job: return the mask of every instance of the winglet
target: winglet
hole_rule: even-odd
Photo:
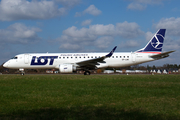
[[[111,57],[116,49],[117,47],[116,45],[111,52],[104,57]]]

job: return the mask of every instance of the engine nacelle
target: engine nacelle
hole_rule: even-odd
[[[59,69],[60,73],[74,73],[72,72],[76,71],[76,67],[71,64],[61,64],[60,66],[59,64]]]

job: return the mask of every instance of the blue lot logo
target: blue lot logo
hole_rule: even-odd
[[[49,65],[53,65],[54,59],[57,59],[59,57],[57,56],[42,56],[38,57],[34,56],[33,57],[31,61],[31,65],[46,65],[50,59]]]

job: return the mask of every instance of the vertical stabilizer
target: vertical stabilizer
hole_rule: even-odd
[[[166,29],[161,29],[157,31],[157,32],[148,43],[145,47],[135,52],[161,52],[162,50],[164,40],[165,34]]]

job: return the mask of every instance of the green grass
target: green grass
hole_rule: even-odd
[[[8,119],[55,119],[66,119],[70,120],[75,119],[104,119],[137,120],[143,119],[150,120],[154,119],[161,120],[180,120],[180,75],[128,75],[130,76],[122,75],[92,75],[88,76],[80,75],[27,75],[23,76],[19,75],[0,75],[0,120]]]

